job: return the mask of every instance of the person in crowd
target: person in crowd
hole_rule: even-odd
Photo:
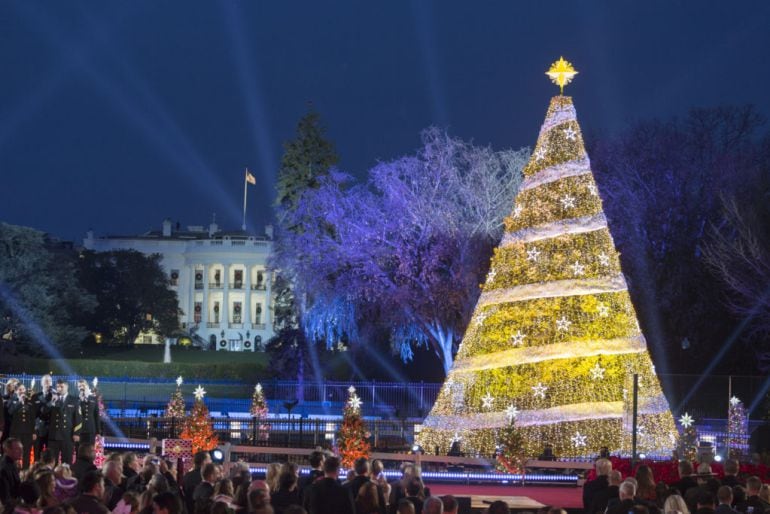
[[[594,503],[597,497],[602,498],[607,496],[607,490],[609,487],[609,481],[608,476],[612,468],[612,463],[608,459],[600,458],[594,464],[596,475],[596,479],[584,483],[582,496],[584,512],[588,514],[595,514],[596,505],[601,505],[601,501],[594,505]],[[606,507],[606,501],[602,504]]]
[[[81,481],[85,474],[98,468],[94,465],[95,455],[94,444],[81,442],[78,446],[76,462],[71,467],[72,473],[75,478]]]
[[[39,461],[37,459],[30,470],[33,475],[41,471],[47,470],[53,472],[55,468],[55,465],[52,452],[47,449],[40,453]]]
[[[236,514],[244,514],[248,512],[248,491],[249,483],[243,483],[236,488],[234,498],[233,509]]]
[[[330,457],[324,460],[324,477],[314,482],[309,491],[305,507],[309,514],[353,514],[355,510],[353,498],[349,491],[342,487],[338,480],[339,479],[340,461],[338,457]]]
[[[716,514],[738,514],[736,510],[732,508],[733,498],[733,491],[731,486],[723,485],[718,489],[717,496],[718,505],[715,510]]]
[[[19,489],[19,497],[12,514],[39,514],[39,510],[37,506],[40,496],[40,491],[36,482],[31,480],[21,482]]]
[[[239,487],[244,484],[248,487],[251,481],[251,473],[248,464],[242,461],[240,461],[233,464],[230,469],[230,478],[232,481],[234,490],[237,492]]]
[[[153,509],[152,499],[157,494],[169,491],[169,487],[168,482],[164,476],[160,473],[156,473],[149,481],[146,488],[142,493],[139,500],[140,505],[139,510],[140,514],[151,514]]]
[[[678,494],[670,494],[666,499],[664,503],[663,510],[664,514],[690,514],[689,508],[687,506],[682,496]]]
[[[19,495],[19,488],[21,484],[21,479],[16,463],[22,457],[23,447],[21,442],[17,439],[8,437],[2,444],[3,454],[2,460],[0,460],[0,504],[11,509]]]
[[[770,503],[770,485],[766,484],[763,484],[760,490],[759,495],[760,499],[767,503]]]
[[[634,482],[627,480],[619,486],[619,502],[611,507],[608,506],[607,510],[607,514],[626,514],[633,510],[634,506],[638,503],[634,500],[636,493],[636,487]]]
[[[385,506],[387,509],[387,502],[390,497],[391,491],[391,486],[388,482],[384,472],[384,466],[382,460],[377,459],[372,461],[371,470],[371,478],[378,486],[382,495],[382,497],[385,501]]]
[[[75,498],[78,493],[78,481],[73,477],[69,464],[61,464],[55,467],[54,472],[56,484],[55,487],[55,497],[62,503]]]
[[[80,483],[81,487],[81,494],[75,499],[70,501],[69,505],[74,509],[77,514],[107,514],[110,512],[104,504],[102,499],[104,495],[104,483],[102,475],[98,470],[87,472]]]
[[[441,497],[443,505],[444,510],[444,514],[457,514],[459,507],[459,503],[456,498],[452,495],[445,495]]]
[[[259,513],[268,514],[268,513],[272,514],[272,509],[270,505],[270,500],[269,489],[263,481],[257,481],[260,482],[257,486],[250,488],[248,495],[249,514],[255,514]]]
[[[36,437],[34,443],[34,455],[35,461],[39,461],[44,448],[49,448],[48,436],[50,420],[50,412],[45,408],[52,400],[54,392],[53,383],[51,375],[46,374],[41,377],[41,391],[32,395],[32,400],[36,407],[37,418],[35,422],[35,431]],[[52,468],[55,464],[54,460]]]
[[[441,499],[435,496],[430,496],[424,500],[422,510],[423,514],[443,514],[443,504]]]
[[[351,480],[347,482],[344,486],[352,496],[354,500],[356,499],[362,486],[367,483],[371,482],[370,473],[371,475],[370,462],[366,457],[360,457],[354,461],[353,469],[355,472],[355,477]],[[385,499],[378,487],[378,504],[384,509],[385,503]],[[384,510],[383,510],[382,514],[386,514]]]
[[[355,501],[356,510],[356,514],[385,514],[385,505],[380,503],[382,499],[381,492],[377,484],[370,481],[361,485]]]
[[[401,498],[395,506],[395,514],[416,514],[416,510],[415,505],[411,501],[406,498]]]
[[[202,477],[201,472],[203,467],[211,462],[210,454],[205,451],[198,451],[193,458],[194,467],[183,476],[182,481],[182,489],[184,497],[186,509],[188,514],[193,514],[194,510],[194,504],[193,495],[196,488],[202,481]]]
[[[153,508],[152,510],[153,514],[184,514],[182,502],[178,496],[167,490],[166,492],[160,493],[154,496],[152,500],[153,504]]]
[[[105,485],[105,495],[104,500],[107,507],[110,510],[114,509],[122,497],[125,491],[125,482],[122,473],[122,466],[118,460],[106,460],[103,465],[102,469]]]
[[[168,483],[169,489],[174,490],[178,490],[179,486],[177,480],[177,473],[176,464],[172,460],[161,458],[158,464],[159,473],[165,478]]]
[[[208,514],[211,505],[211,501],[213,497],[215,484],[220,478],[220,469],[216,464],[209,462],[203,466],[201,472],[202,480],[195,489],[193,493],[194,514]]]
[[[726,460],[724,464],[724,476],[721,481],[722,485],[732,487],[739,485],[744,485],[742,481],[738,477],[740,466],[739,461],[731,458]]]
[[[686,498],[687,491],[691,488],[699,486],[696,479],[693,475],[693,470],[692,463],[688,461],[680,461],[678,465],[678,471],[680,480],[672,486],[678,490],[680,495],[684,498]]]
[[[281,470],[282,465],[276,462],[268,464],[266,472],[265,481],[270,489],[271,494],[277,491],[278,485],[278,481]]]
[[[128,452],[123,455],[123,474],[126,480],[127,481],[136,476],[141,471],[142,467],[142,463],[138,457],[135,452]]]
[[[715,510],[715,502],[714,495],[708,490],[704,488],[704,489],[699,490],[696,499],[696,507],[695,514],[714,514]]]
[[[623,482],[621,473],[617,470],[611,470],[608,475],[607,474],[609,486],[600,490],[594,494],[592,504],[586,512],[592,514],[599,512],[603,513],[610,504],[616,504],[619,500],[619,485]]]
[[[14,395],[19,382],[16,378],[11,378],[6,383],[3,391],[1,405],[2,415],[0,415],[0,419],[2,420],[2,425],[0,425],[0,444],[9,438],[11,417],[8,411],[8,409],[10,402]]]
[[[155,475],[159,473],[159,469],[156,463],[157,461],[145,459],[145,463],[139,474],[126,480],[126,490],[136,492],[137,494],[144,492]]]
[[[79,403],[77,398],[69,394],[69,387],[67,382],[61,379],[57,381],[56,392],[49,403],[44,407],[49,413],[48,442],[56,462],[62,462],[68,464],[72,464],[74,444],[79,441],[80,419]]]
[[[42,509],[58,505],[61,503],[55,495],[55,485],[56,485],[54,473],[52,471],[44,470],[35,475],[35,481],[37,484],[40,491],[40,497],[38,503],[38,507]]]
[[[224,502],[229,508],[233,505],[234,501],[235,492],[234,492],[232,480],[224,478],[217,481],[215,485],[212,500],[214,502]]]
[[[79,410],[81,418],[81,428],[79,434],[80,444],[94,444],[96,436],[101,434],[101,420],[99,414],[98,398],[92,392],[86,380],[80,379],[77,384],[78,388],[78,392]]]
[[[747,496],[746,487],[742,485],[738,485],[733,487],[733,507],[737,509],[737,505],[738,506],[746,502]]]
[[[497,500],[492,502],[486,510],[486,514],[510,514],[510,509],[507,503],[501,500]]]
[[[139,510],[139,498],[137,494],[133,492],[126,492],[112,511],[112,514],[137,514]]]
[[[310,485],[318,479],[323,477],[323,464],[326,454],[320,450],[313,450],[309,457],[310,472],[307,476],[300,480],[299,484],[300,492],[304,501],[305,495],[309,485]]]
[[[289,468],[283,470],[279,476],[278,485],[278,490],[271,495],[271,504],[276,514],[283,514],[286,508],[291,505],[301,505],[302,501],[297,486],[297,475]]]
[[[28,469],[30,466],[30,457],[32,453],[37,412],[37,408],[31,397],[28,393],[24,384],[19,384],[15,390],[14,396],[10,399],[7,411],[10,417],[9,430],[9,435],[21,441],[23,446],[22,465],[23,469]]]
[[[410,501],[414,504],[416,514],[421,514],[425,496],[424,494],[421,480],[416,476],[412,476],[406,486],[406,499]]]
[[[762,483],[759,477],[753,476],[746,480],[746,500],[742,503],[736,506],[737,510],[744,513],[757,514],[763,514],[767,511],[770,511],[770,504],[766,503],[758,496],[762,486]]]
[[[637,489],[636,498],[648,502],[655,502],[657,498],[656,484],[654,480],[651,468],[646,465],[640,465],[637,469],[635,476],[637,483]]]

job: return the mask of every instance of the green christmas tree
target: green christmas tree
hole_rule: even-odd
[[[177,418],[181,419],[184,418],[186,408],[184,398],[182,394],[181,387],[183,380],[181,376],[175,381],[177,386],[168,403],[165,412],[165,416],[169,418]]]
[[[749,447],[748,420],[745,407],[742,401],[734,396],[729,400],[728,421],[728,439],[729,457],[740,460],[746,457]]]
[[[539,455],[546,443],[552,443],[555,454],[566,458],[595,456],[604,446],[616,453],[631,453],[631,376],[639,375],[639,425],[647,435],[639,449],[648,454],[669,454],[676,441],[676,429],[641,332],[604,212],[571,97],[557,96],[552,99],[511,214],[505,221],[505,233],[494,253],[488,275],[454,363],[418,440],[423,447],[448,451],[454,433],[463,433],[466,453],[494,454],[497,430],[507,425],[505,410],[512,407],[521,411],[516,420],[529,456]],[[575,73],[570,64],[561,58],[548,73],[563,87]]]
[[[265,422],[267,420],[269,411],[268,407],[261,384],[255,384],[250,410],[251,415],[255,420],[257,427],[256,440],[263,441],[268,439],[269,433],[270,425]]]
[[[508,414],[510,419],[509,424],[498,431],[497,468],[503,472],[512,473],[519,473],[523,471],[527,460],[527,456],[524,442],[524,438],[521,432],[515,424],[516,409],[511,409]]]
[[[205,390],[199,385],[194,392],[195,400],[190,416],[182,433],[181,438],[192,442],[192,449],[193,453],[200,451],[207,451],[216,448],[219,443],[218,438],[213,429],[213,425],[210,416],[209,411],[204,402]]]
[[[678,436],[676,447],[677,456],[682,460],[686,460],[691,462],[695,460],[697,456],[698,440],[698,435],[697,430],[694,424],[694,420],[687,412],[679,418],[679,422],[682,428],[682,432]]]
[[[343,466],[350,467],[354,464],[355,460],[361,457],[368,457],[371,449],[368,440],[367,430],[361,415],[361,409],[362,403],[360,399],[357,395],[354,387],[350,386],[348,390],[349,396],[344,408],[343,415],[343,419],[337,443],[339,453]]]

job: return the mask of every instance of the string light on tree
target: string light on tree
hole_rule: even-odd
[[[485,409],[491,409],[493,408],[494,398],[488,391],[487,394],[483,397],[482,398],[482,408]]]
[[[579,431],[575,431],[577,432],[570,438],[574,446],[579,448],[587,446],[586,445],[587,435],[581,435]]]
[[[573,275],[577,277],[581,276],[585,274],[585,266],[581,264],[580,263],[579,261],[575,261],[570,267],[571,267],[573,271]]]
[[[569,331],[572,324],[572,322],[564,316],[561,317],[561,318],[556,321],[556,327],[558,331],[563,332]]]
[[[560,202],[564,210],[571,209],[575,208],[575,202],[576,200],[574,196],[568,195],[564,195],[560,200]]]
[[[531,262],[537,262],[538,259],[541,253],[541,252],[538,248],[533,246],[533,247],[527,249],[526,254],[527,252],[527,260]]]
[[[605,304],[600,302],[597,306],[597,311],[600,317],[608,317],[609,315],[609,307]]]
[[[606,253],[602,252],[598,257],[599,262],[601,266],[605,266],[605,267],[610,265],[610,258]]]
[[[533,393],[535,397],[536,398],[545,399],[547,390],[548,390],[548,387],[543,385],[542,383],[538,383],[536,386],[532,386]]]
[[[511,338],[511,344],[514,346],[520,346],[523,342],[526,336],[525,334],[520,331],[522,330],[518,330]]]

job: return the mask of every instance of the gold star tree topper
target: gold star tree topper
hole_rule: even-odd
[[[560,94],[563,94],[563,89],[565,85],[569,84],[578,72],[574,69],[573,65],[562,57],[560,59],[552,64],[550,68],[546,73],[550,78],[552,82],[560,87]]]

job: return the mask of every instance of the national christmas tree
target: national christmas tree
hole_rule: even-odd
[[[344,408],[343,419],[337,443],[339,453],[343,466],[347,467],[351,467],[356,459],[362,457],[368,457],[370,452],[370,446],[368,439],[367,431],[361,415],[361,410],[362,402],[356,393],[355,389],[352,385],[348,390],[349,396]]]
[[[593,456],[605,446],[615,453],[630,453],[632,376],[639,374],[639,451],[649,454],[669,454],[677,439],[675,426],[641,333],[592,172],[571,98],[559,95],[551,101],[532,156],[524,171],[524,179],[511,214],[505,221],[505,233],[492,258],[490,270],[455,361],[418,440],[423,447],[447,452],[455,433],[462,437],[466,453],[493,454],[497,430],[507,425],[506,409],[518,409],[516,421],[529,456],[539,455],[546,444],[551,444],[556,455],[566,457]],[[576,73],[569,63],[560,58],[547,74],[562,88]]]
[[[261,384],[257,383],[255,387],[252,396],[252,400],[250,410],[251,415],[257,425],[255,432],[255,436],[256,440],[268,440],[270,425],[264,422],[268,416],[268,407]]]
[[[192,442],[192,449],[193,453],[200,451],[207,451],[216,448],[218,444],[218,438],[213,429],[212,422],[210,418],[209,411],[204,402],[205,391],[200,385],[194,390],[195,401],[189,418],[181,435],[181,438]]]
[[[180,375],[176,380],[176,390],[172,394],[165,411],[165,416],[169,418],[176,418],[183,419],[185,415],[185,403],[181,388],[183,381],[182,377]]]
[[[728,421],[728,439],[729,457],[740,460],[748,454],[749,447],[748,420],[745,407],[741,400],[734,396],[729,400]]]

